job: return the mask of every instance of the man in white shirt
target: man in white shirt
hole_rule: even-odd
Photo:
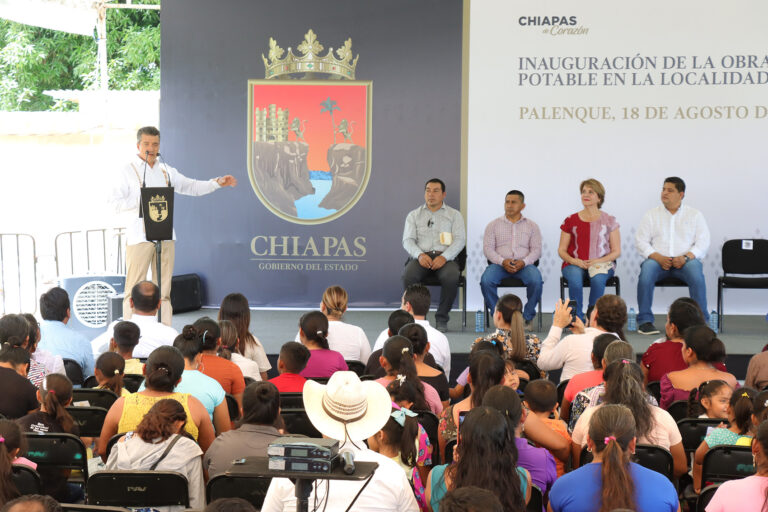
[[[407,287],[403,295],[401,309],[412,314],[415,322],[425,328],[430,346],[429,352],[433,357],[436,363],[443,368],[446,377],[450,382],[451,354],[449,341],[443,333],[432,327],[426,317],[429,310],[431,298],[427,287],[420,284],[415,284]],[[384,329],[378,337],[373,348],[374,352],[382,348],[385,342],[390,337],[389,329]]]
[[[204,181],[187,178],[174,168],[159,162],[160,131],[154,127],[148,126],[139,129],[137,133],[137,144],[138,154],[119,173],[112,195],[112,201],[118,212],[126,212],[133,217],[127,228],[126,273],[125,289],[130,289],[138,282],[146,279],[150,264],[156,269],[156,253],[154,244],[146,240],[143,220],[140,216],[140,190],[143,186],[152,187],[174,187],[174,191],[185,195],[198,196],[210,193],[222,187],[235,186],[238,182],[233,176],[228,175]],[[172,310],[170,299],[170,294],[175,248],[174,244],[175,236],[173,240],[162,242],[161,269],[162,323],[171,326]],[[131,316],[131,308],[126,295],[123,306],[123,316],[127,321]]]
[[[178,335],[177,331],[171,327],[165,325],[157,320],[157,311],[160,305],[160,289],[150,281],[143,281],[136,284],[128,297],[130,306],[133,314],[130,321],[138,326],[141,334],[138,345],[133,349],[133,358],[147,358],[154,349],[164,345],[172,346],[175,339]],[[108,327],[106,331],[94,339],[91,343],[93,349],[94,359],[109,349],[109,344],[113,337],[114,327],[119,322],[113,322]]]
[[[340,452],[351,452],[355,462],[375,462],[379,465],[374,471],[369,484],[364,487],[365,481],[316,480],[309,497],[309,503],[317,503],[315,510],[342,511],[350,509],[359,512],[415,512],[419,510],[412,488],[402,467],[390,458],[367,448],[363,441],[379,432],[389,419],[392,409],[389,394],[384,387],[373,381],[361,382],[354,372],[337,371],[331,377],[325,386],[309,379],[304,387],[303,397],[309,419],[323,436],[340,442]],[[294,484],[286,478],[272,478],[261,512],[276,512],[293,511],[297,510]]]
[[[637,316],[638,332],[649,335],[661,332],[653,324],[652,300],[656,282],[669,277],[679,278],[688,285],[691,298],[695,299],[708,321],[705,280],[701,261],[705,256],[710,244],[710,234],[705,220],[701,212],[682,203],[685,193],[685,182],[677,177],[669,177],[664,182],[661,197],[662,204],[648,211],[638,227],[636,235],[636,247],[645,260],[642,264],[637,289],[639,311]]]

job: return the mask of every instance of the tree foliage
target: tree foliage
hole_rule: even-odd
[[[45,95],[42,91],[60,89],[98,89],[100,77],[98,67],[96,39],[17,23],[0,19],[0,110],[13,111],[61,110],[70,108]],[[160,33],[159,10],[107,9],[107,46],[109,85],[110,90],[158,90],[160,85]],[[159,4],[160,0],[135,1],[132,3]]]

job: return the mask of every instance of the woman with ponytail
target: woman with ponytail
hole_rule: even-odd
[[[593,456],[593,462],[564,475],[557,480],[550,491],[548,510],[552,512],[609,512],[620,508],[640,512],[674,512],[680,510],[677,493],[671,482],[661,474],[631,462],[630,457],[634,451],[637,440],[633,412],[623,405],[607,404],[597,408],[589,425],[587,445]]]
[[[723,362],[726,356],[725,346],[714,331],[705,325],[696,325],[686,329],[683,334],[683,342],[681,347],[683,359],[688,366],[685,370],[669,372],[660,379],[661,399],[659,405],[666,410],[675,400],[688,400],[691,390],[698,388],[701,383],[710,380],[723,380],[734,389],[738,388],[738,383],[734,375],[717,369],[716,365]]]
[[[245,357],[239,352],[240,340],[237,329],[234,323],[228,320],[220,320],[219,325],[221,337],[221,343],[216,354],[225,360],[229,360],[237,365],[245,378],[249,378],[255,381],[262,381],[262,376],[258,364],[254,361]]]
[[[0,343],[0,389],[6,390],[0,394],[0,412],[4,417],[12,419],[19,418],[37,409],[39,405],[36,394],[37,388],[26,378],[30,360],[30,354],[18,344],[16,338]]]
[[[242,397],[245,387],[243,374],[239,367],[231,361],[218,356],[217,353],[221,345],[221,333],[218,323],[209,317],[201,317],[193,324],[184,327],[180,336],[186,339],[198,339],[202,347],[198,370],[202,373],[218,381],[225,392],[233,396],[236,400],[240,409],[242,409]]]
[[[675,421],[668,412],[649,403],[649,397],[643,385],[643,374],[639,364],[623,358],[608,364],[604,371],[605,385],[604,401],[602,405],[587,408],[579,418],[572,433],[572,454],[574,466],[578,466],[581,451],[587,444],[587,437],[593,416],[606,404],[623,405],[631,411],[635,420],[633,430],[639,443],[659,446],[670,451],[673,458],[673,472],[676,478],[687,472],[687,461],[682,442],[682,437]]]
[[[433,511],[438,512],[440,500],[450,490],[463,487],[474,486],[491,491],[498,497],[506,511],[523,511],[530,497],[531,480],[528,471],[517,466],[517,451],[510,423],[499,411],[490,407],[479,406],[472,409],[466,416],[460,430],[456,447],[456,460],[454,464],[437,466],[430,473],[427,483],[427,499]]]
[[[768,510],[768,421],[762,421],[757,428],[756,437],[752,440],[751,445],[755,469],[755,474],[744,478],[726,481],[722,483],[707,506],[707,512],[763,512]]]
[[[267,380],[267,372],[272,368],[262,344],[250,331],[250,310],[247,297],[239,293],[231,293],[223,298],[219,311],[218,320],[229,320],[235,325],[238,333],[239,342],[238,349],[239,353],[245,357],[256,362],[260,368],[261,380]]]
[[[36,318],[30,313],[22,314],[30,326],[28,348],[31,355],[31,359],[43,365],[47,374],[58,373],[65,374],[65,370],[62,357],[41,348],[38,345],[41,339],[40,327]]]
[[[18,425],[8,420],[0,420],[0,508],[9,501],[21,495],[12,480],[12,465],[22,463],[21,461],[16,458],[19,452],[20,445],[22,438],[20,429]],[[23,459],[30,464],[32,469],[36,468],[35,464]]]
[[[414,405],[414,410],[431,410],[435,415],[440,415],[443,410],[442,403],[436,390],[430,385],[424,382],[418,377],[413,354],[413,346],[410,340],[403,336],[397,335],[389,338],[385,343],[379,360],[380,364],[386,371],[386,376],[375,381],[386,387],[396,379],[405,380],[414,384],[417,390],[418,399]]]
[[[191,507],[202,511],[205,505],[205,491],[201,459],[202,450],[185,432],[184,427],[188,420],[187,412],[179,402],[173,399],[161,399],[152,406],[134,430],[121,437],[112,449],[106,464],[106,470],[168,471],[180,473],[187,479]],[[157,512],[170,512],[183,511],[185,506],[156,507]]]
[[[96,361],[94,374],[98,384],[97,388],[110,390],[118,396],[127,396],[131,394],[123,385],[123,379],[125,367],[125,358],[114,352],[105,352],[98,357]]]
[[[337,371],[347,371],[348,367],[342,354],[330,349],[327,337],[329,326],[328,319],[321,311],[310,311],[301,316],[299,323],[299,340],[310,352],[310,357],[305,368],[299,374],[306,378],[327,378]]]
[[[371,353],[371,345],[363,329],[355,325],[343,322],[342,318],[347,309],[348,303],[348,293],[342,286],[334,285],[327,288],[323,294],[320,306],[321,312],[326,315],[329,322],[328,333],[328,342],[331,349],[339,352],[347,360],[355,360],[366,363]],[[300,341],[298,333],[295,341]]]
[[[422,325],[415,323],[409,323],[400,328],[397,334],[406,337],[411,341],[414,353],[413,358],[418,377],[425,383],[430,384],[437,392],[444,408],[449,405],[449,384],[445,373],[429,365],[424,362],[425,356],[429,353],[430,345],[426,329]]]
[[[213,426],[207,410],[199,400],[187,393],[174,392],[175,387],[181,380],[185,365],[183,356],[177,348],[168,346],[161,346],[152,351],[144,367],[145,381],[145,389],[125,397],[119,397],[112,406],[106,416],[99,441],[99,453],[105,462],[107,458],[106,447],[111,437],[116,434],[135,430],[145,415],[154,404],[165,398],[174,399],[182,405],[189,420],[185,424],[185,429],[205,452],[215,437]]]
[[[40,385],[48,372],[43,364],[34,360],[32,356],[36,349],[37,337],[33,338],[30,337],[31,330],[29,322],[25,316],[20,314],[8,314],[0,318],[0,343],[7,343],[12,347],[19,347],[24,349],[30,353],[30,360],[26,378],[36,387]]]

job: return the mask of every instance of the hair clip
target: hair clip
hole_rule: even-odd
[[[5,439],[4,437],[0,436],[0,443],[4,443]]]
[[[401,353],[403,353],[404,354],[409,352],[409,348],[407,347],[403,347],[401,351]]]
[[[630,364],[631,361],[627,359],[622,359],[622,363],[625,364]]]
[[[768,398],[764,403],[764,407],[767,408],[768,408]]]
[[[208,331],[209,330],[205,330],[203,333],[202,338],[202,342],[204,345],[205,341],[205,338]]]
[[[749,398],[749,394],[745,391],[746,392],[742,392],[741,397],[744,397]]]
[[[398,380],[399,381],[401,385],[405,383],[406,379],[406,376],[402,374],[400,374],[396,376],[396,380]]]
[[[322,330],[318,330],[317,329],[316,334],[321,336],[323,335],[323,331]]]
[[[495,339],[490,339],[492,340],[487,340],[495,346],[497,345],[497,340]]]
[[[403,407],[398,410],[392,411],[390,416],[402,427],[404,427],[406,416],[411,417],[417,417],[417,414]]]
[[[116,375],[120,374],[120,370],[116,368],[114,371],[114,375]]]
[[[55,390],[51,389],[50,390],[49,388],[48,393],[55,394]]]
[[[616,439],[615,437],[611,435],[604,438],[604,444],[607,445],[611,442],[609,441],[616,441]]]

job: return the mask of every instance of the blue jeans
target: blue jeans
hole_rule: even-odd
[[[482,293],[487,307],[493,309],[498,301],[498,295],[497,290],[502,280],[510,277],[518,279],[525,285],[527,292],[527,300],[523,312],[523,316],[526,321],[532,320],[536,314],[536,307],[541,300],[543,281],[539,269],[533,265],[527,265],[519,271],[515,273],[508,273],[501,265],[495,264],[490,264],[483,273],[480,283]]]
[[[638,311],[637,321],[638,325],[654,321],[652,310],[653,295],[656,282],[662,279],[670,277],[678,278],[686,283],[689,288],[690,297],[698,303],[707,321],[709,320],[709,315],[707,310],[706,291],[705,279],[701,262],[697,259],[689,260],[680,270],[673,267],[666,271],[655,260],[647,259],[642,263],[637,288]]]
[[[583,281],[586,276],[588,279],[588,271],[577,266],[573,265],[567,265],[562,270],[562,274],[568,283],[569,299],[577,301],[576,313],[584,322],[583,303]],[[600,273],[589,279],[590,289],[588,307],[592,307],[596,302],[604,293],[607,280],[614,276],[614,270],[612,269],[607,273]]]

